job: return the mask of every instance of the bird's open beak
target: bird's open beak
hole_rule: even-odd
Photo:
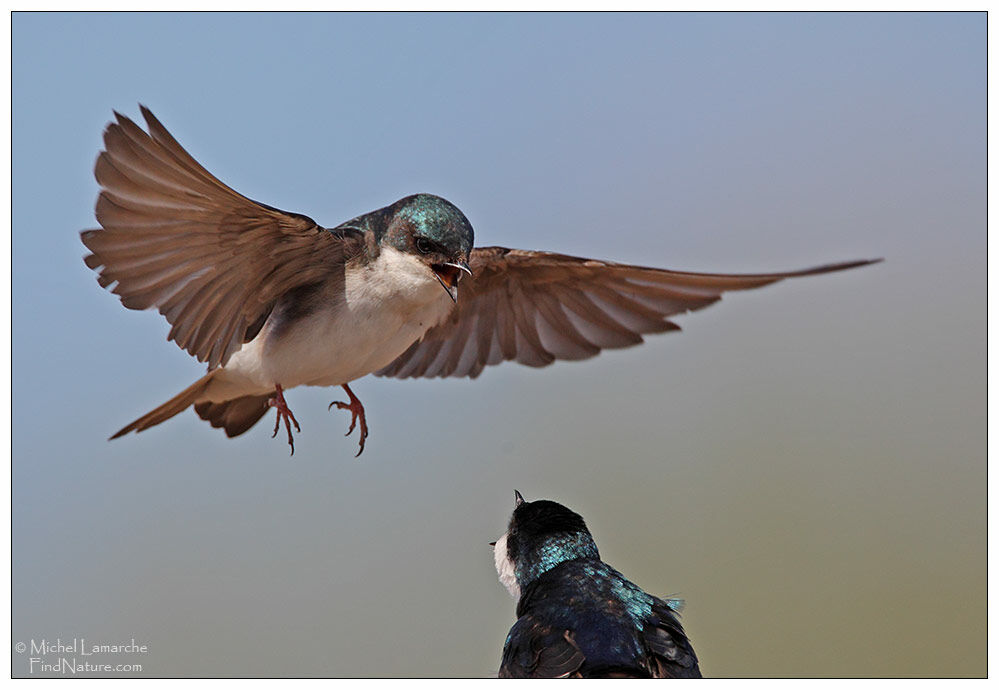
[[[461,277],[462,272],[472,275],[470,268],[466,262],[451,262],[440,264],[432,264],[431,267],[442,286],[455,303],[457,300],[457,287]]]

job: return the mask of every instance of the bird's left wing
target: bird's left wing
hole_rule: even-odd
[[[529,614],[520,618],[511,630],[504,645],[503,656],[499,673],[499,678],[557,678],[578,677],[578,672],[585,660],[585,656],[574,641],[570,631],[553,627],[540,622]]]
[[[760,287],[787,278],[837,271],[873,263],[865,260],[842,263],[783,273],[737,275],[681,272],[605,262],[545,252],[489,247],[474,249],[470,259],[472,275],[461,282],[458,303],[450,318],[434,328],[376,375],[398,377],[477,377],[485,367],[509,360],[537,368],[561,359],[576,360],[592,357],[605,348],[623,348],[641,343],[643,334],[680,329],[668,317],[708,306],[720,299],[722,292]]]

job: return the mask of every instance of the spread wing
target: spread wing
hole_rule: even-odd
[[[101,187],[95,213],[102,228],[82,232],[82,242],[93,252],[84,259],[89,267],[99,270],[98,282],[120,296],[123,305],[131,309],[157,308],[173,327],[167,337],[214,369],[223,363],[259,330],[277,299],[290,289],[323,280],[361,248],[363,238],[357,231],[330,232],[306,216],[281,211],[242,196],[218,180],[185,151],[148,109],[141,107],[149,133],[119,113],[104,133],[105,150],[98,157],[94,173]]]
[[[511,630],[504,645],[503,656],[499,673],[499,678],[556,678],[579,677],[579,669],[585,661],[585,656],[576,644],[568,630],[554,628],[537,621],[532,615],[525,615],[517,621]]]
[[[697,659],[693,649],[673,609],[665,601],[655,598],[651,614],[646,620],[643,632],[643,638],[647,651],[649,671],[653,678],[684,678],[701,677]]]
[[[485,367],[509,360],[535,367],[546,366],[558,359],[577,360],[596,356],[602,349],[626,347],[642,343],[642,335],[679,329],[668,317],[708,306],[720,299],[722,292],[760,287],[786,278],[819,274],[865,265],[873,261],[855,261],[784,273],[735,275],[680,272],[612,263],[543,252],[490,247],[473,250],[470,261],[472,276],[462,280],[457,307],[448,320],[435,327],[377,375],[397,377],[477,377]]]

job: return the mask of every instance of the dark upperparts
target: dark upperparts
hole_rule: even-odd
[[[608,565],[598,560],[582,558],[564,562],[543,573],[524,589],[517,608],[518,621],[508,638],[506,659],[513,665],[521,654],[515,650],[530,650],[546,643],[564,646],[561,635],[579,652],[572,669],[558,668],[559,674],[568,672],[583,677],[700,677],[697,658],[672,608],[665,602],[645,592]],[[567,649],[558,654],[554,648],[549,656],[563,658]],[[508,674],[515,675],[515,669],[509,667]]]

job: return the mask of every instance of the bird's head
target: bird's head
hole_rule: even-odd
[[[541,574],[563,562],[580,558],[600,559],[599,553],[592,537],[582,517],[559,503],[547,500],[526,502],[519,492],[515,492],[515,508],[506,533],[493,544],[495,565],[501,582],[515,598],[519,598],[522,589]]]
[[[472,275],[468,263],[474,240],[473,229],[468,220],[458,208],[443,198],[428,194],[417,194],[402,199],[383,210],[384,224],[379,242],[416,257],[427,266],[451,298],[456,302],[458,284],[463,274]]]

